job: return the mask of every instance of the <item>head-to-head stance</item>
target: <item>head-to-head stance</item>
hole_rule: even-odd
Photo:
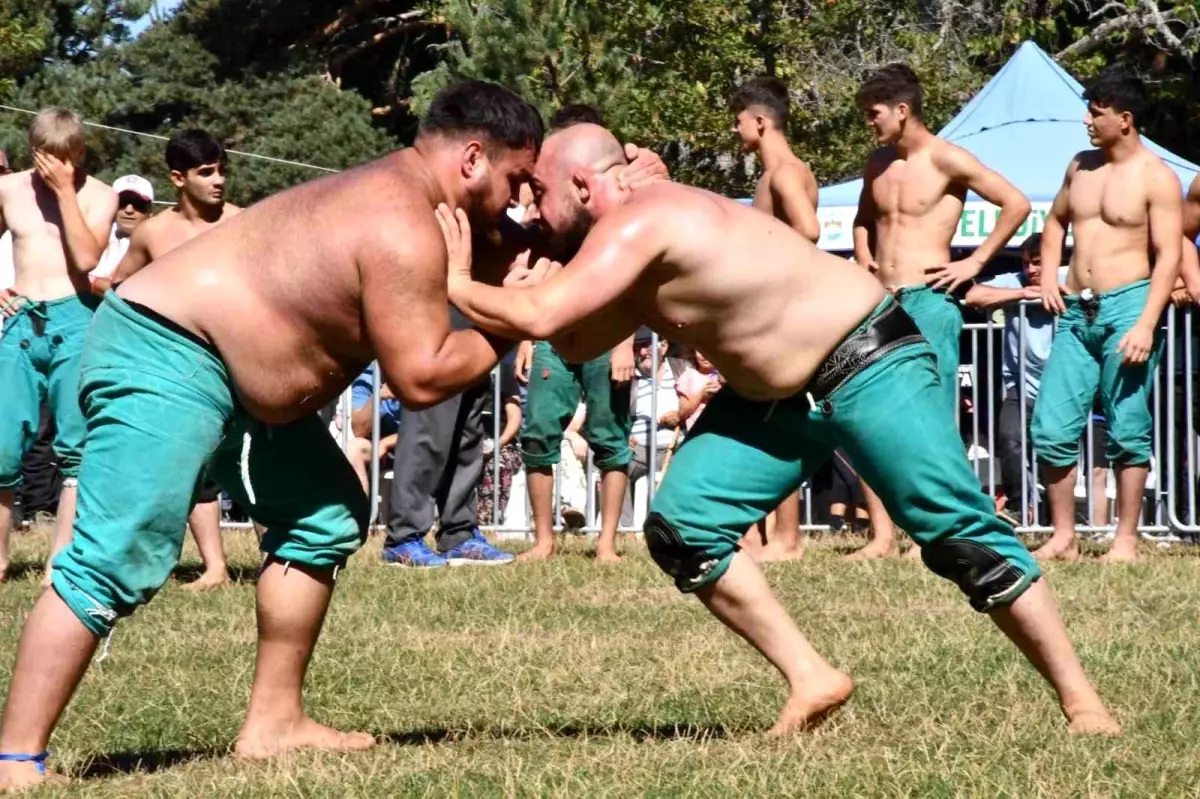
[[[175,567],[198,477],[207,468],[267,529],[262,544],[267,557],[258,584],[259,648],[250,705],[235,751],[253,759],[299,748],[360,749],[374,744],[371,735],[336,732],[306,717],[301,698],[303,679],[330,598],[336,569],[363,543],[368,515],[365,498],[351,467],[315,415],[376,357],[392,388],[409,407],[430,406],[476,382],[496,363],[499,343],[476,330],[450,331],[446,292],[446,249],[433,212],[440,202],[461,210],[485,230],[502,218],[518,185],[529,178],[543,133],[541,119],[523,99],[495,85],[472,81],[449,88],[436,98],[412,148],[276,195],[180,246],[106,296],[94,319],[82,365],[81,401],[89,426],[74,539],[55,561],[53,589],[42,595],[24,627],[0,731],[0,789],[35,783],[51,730],[85,671],[99,638],[156,593]]]
[[[668,182],[630,194],[617,181],[625,160],[612,136],[597,126],[578,126],[547,138],[533,178],[538,220],[567,267],[540,260],[496,288],[471,280],[466,217],[438,211],[450,251],[450,299],[481,327],[503,336],[549,337],[569,359],[586,359],[646,323],[677,341],[701,349],[726,380],[677,454],[644,527],[651,555],[684,592],[694,592],[718,618],[753,644],[786,676],[792,693],[774,729],[781,732],[812,724],[848,698],[854,683],[816,654],[770,590],[758,568],[736,546],[747,525],[777,504],[838,447],[848,453],[907,529],[920,531],[924,561],[933,571],[957,583],[976,609],[987,612],[1051,682],[1075,731],[1116,732],[1116,725],[1089,684],[1034,560],[1001,520],[967,464],[947,408],[935,399],[939,390],[934,355],[909,317],[868,273],[820,251],[780,221],[710,193]]]

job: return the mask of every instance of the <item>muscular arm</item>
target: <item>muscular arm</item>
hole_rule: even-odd
[[[413,409],[429,408],[480,381],[512,344],[471,329],[451,332],[446,289],[446,256],[443,240],[431,215],[415,214],[403,234],[381,231],[379,239],[365,247],[358,260],[363,283],[363,308],[365,325],[383,372],[383,378],[406,407]]]
[[[148,220],[135,228],[130,238],[130,246],[110,278],[113,285],[118,285],[146,266],[152,260],[149,246],[149,242],[154,226],[154,220]]]
[[[456,281],[450,286],[451,300],[471,321],[494,334],[511,338],[548,339],[570,329],[616,302],[663,253],[667,235],[673,224],[664,218],[666,211],[628,205],[613,212],[596,225],[573,260],[562,270],[533,287],[498,288],[475,281]],[[619,337],[609,342],[609,347],[632,333],[624,329]]]
[[[1042,267],[1041,286],[1057,285],[1058,270],[1061,264],[1066,235],[1070,222],[1069,187],[1075,173],[1078,169],[1079,163],[1076,158],[1069,166],[1063,183],[1053,202],[1045,220],[1042,236],[1041,255]]]
[[[964,298],[967,305],[976,309],[988,310],[1029,298],[1025,289],[1012,289],[976,284],[969,289]]]
[[[1152,178],[1148,193],[1148,211],[1151,244],[1155,258],[1146,305],[1138,323],[1151,329],[1156,326],[1169,300],[1179,273],[1182,247],[1182,188],[1178,179],[1170,169],[1163,164]]]
[[[608,351],[623,348],[632,352],[634,336],[640,324],[640,319],[619,299],[606,308],[561,333],[550,338],[550,342],[567,363],[582,364],[595,358]]]
[[[86,213],[80,206],[79,199],[73,187],[56,193],[62,224],[64,251],[69,269],[81,274],[90,273],[97,265],[106,246],[111,228],[117,212],[117,195],[109,189],[98,193],[89,204]]]
[[[954,145],[942,145],[937,150],[936,163],[952,180],[974,192],[988,202],[999,207],[1001,212],[992,231],[982,244],[975,249],[974,258],[985,264],[1005,248],[1030,213],[1031,205],[1022,192],[998,173],[986,167],[974,156],[965,150]]]
[[[805,168],[797,164],[792,164],[774,171],[770,186],[775,208],[782,209],[785,221],[795,230],[814,243],[820,238],[820,226],[815,208],[808,192]]]
[[[873,184],[876,173],[869,162],[863,176],[864,181],[854,222],[853,233],[854,255],[855,261],[864,267],[869,268],[874,262],[874,256],[871,249],[871,241],[875,230],[877,211],[873,196]]]

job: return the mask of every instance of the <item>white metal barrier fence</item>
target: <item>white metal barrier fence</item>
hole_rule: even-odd
[[[1143,534],[1193,537],[1200,533],[1196,504],[1198,446],[1195,413],[1196,348],[1193,310],[1168,309],[1163,330],[1165,353],[1156,370],[1152,395],[1154,427],[1153,453],[1140,529]],[[965,388],[970,399],[967,430],[963,430],[962,412],[956,417],[967,454],[985,491],[995,497],[1000,486],[997,458],[997,421],[1006,394],[998,354],[1003,352],[1005,329],[990,312],[985,322],[964,325],[963,340],[970,358],[959,365],[960,391]],[[1035,447],[1029,437],[1029,410],[1023,395],[1028,366],[1027,314],[1040,312],[1040,304],[1026,302],[1004,309],[1019,319],[1019,359],[1016,383],[1020,420],[1021,473],[1018,530],[1026,532],[1049,531],[1043,522],[1045,501]],[[492,473],[491,518],[483,520],[485,528],[500,534],[529,534],[532,522],[520,473],[515,476],[506,511],[502,516],[499,495],[501,484],[501,458],[498,444],[503,424],[499,366],[493,372]],[[1097,433],[1094,418],[1089,418],[1081,448],[1076,495],[1086,508],[1087,522],[1076,526],[1078,533],[1105,533],[1115,528],[1114,513],[1097,520],[1096,511],[1111,505],[1115,492],[1111,475],[1102,481],[1095,479],[1094,444]],[[637,502],[643,515],[657,484],[658,379],[650,396],[647,456],[649,476],[629,489],[644,494],[644,502]],[[598,475],[589,450],[584,481],[586,493],[584,534],[598,532]],[[369,492],[372,527],[387,521],[381,518],[382,492],[390,476],[378,457],[371,457]],[[371,452],[378,453],[381,434],[381,382],[378,368],[373,370]],[[339,399],[340,441],[345,452],[351,442],[351,390]],[[814,522],[813,492],[810,482],[801,487],[803,505],[802,528],[811,531],[828,529]],[[553,519],[561,520],[563,468],[555,468]],[[659,374],[658,336],[652,342],[652,375]],[[626,532],[639,531],[641,519],[636,518]]]

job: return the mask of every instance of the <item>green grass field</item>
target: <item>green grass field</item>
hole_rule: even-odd
[[[308,707],[320,721],[372,731],[383,741],[374,752],[358,756],[304,755],[265,765],[245,765],[227,757],[248,697],[254,655],[253,574],[256,561],[250,533],[230,535],[231,559],[245,579],[215,595],[191,596],[172,581],[152,604],[118,626],[109,660],[93,666],[53,739],[54,766],[75,778],[71,787],[37,796],[587,796],[766,796],[933,797],[1198,796],[1200,788],[1200,559],[1187,553],[1155,555],[1142,566],[1105,568],[1092,562],[1052,567],[1049,573],[1086,666],[1126,730],[1119,740],[1071,739],[1046,687],[986,619],[972,612],[955,588],[908,562],[843,564],[836,543],[817,543],[805,561],[770,568],[767,575],[818,648],[859,681],[855,698],[819,731],[776,742],[763,737],[785,695],[782,680],[750,649],[724,629],[692,598],[680,597],[634,541],[620,567],[597,568],[578,543],[552,564],[427,572],[390,569],[379,564],[377,539],[344,570],[309,677]],[[35,599],[40,572],[32,567],[0,590],[0,679],[7,680],[21,622]],[[43,537],[19,536],[16,561],[32,564],[47,545]],[[195,572],[197,560],[189,542],[180,576]]]

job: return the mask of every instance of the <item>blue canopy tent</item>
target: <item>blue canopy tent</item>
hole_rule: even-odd
[[[1082,121],[1087,107],[1081,98],[1084,88],[1031,41],[1022,44],[1014,56],[937,135],[966,149],[1022,190],[1033,206],[1032,214],[1008,246],[1016,246],[1030,234],[1040,231],[1072,156],[1091,147]],[[821,189],[818,215],[823,230],[818,246],[829,251],[845,251],[853,249],[852,228],[863,180],[859,179]],[[990,232],[999,210],[970,193],[952,246],[968,247],[980,244]],[[1200,168],[1148,140],[1146,145],[1175,170],[1186,189]]]

